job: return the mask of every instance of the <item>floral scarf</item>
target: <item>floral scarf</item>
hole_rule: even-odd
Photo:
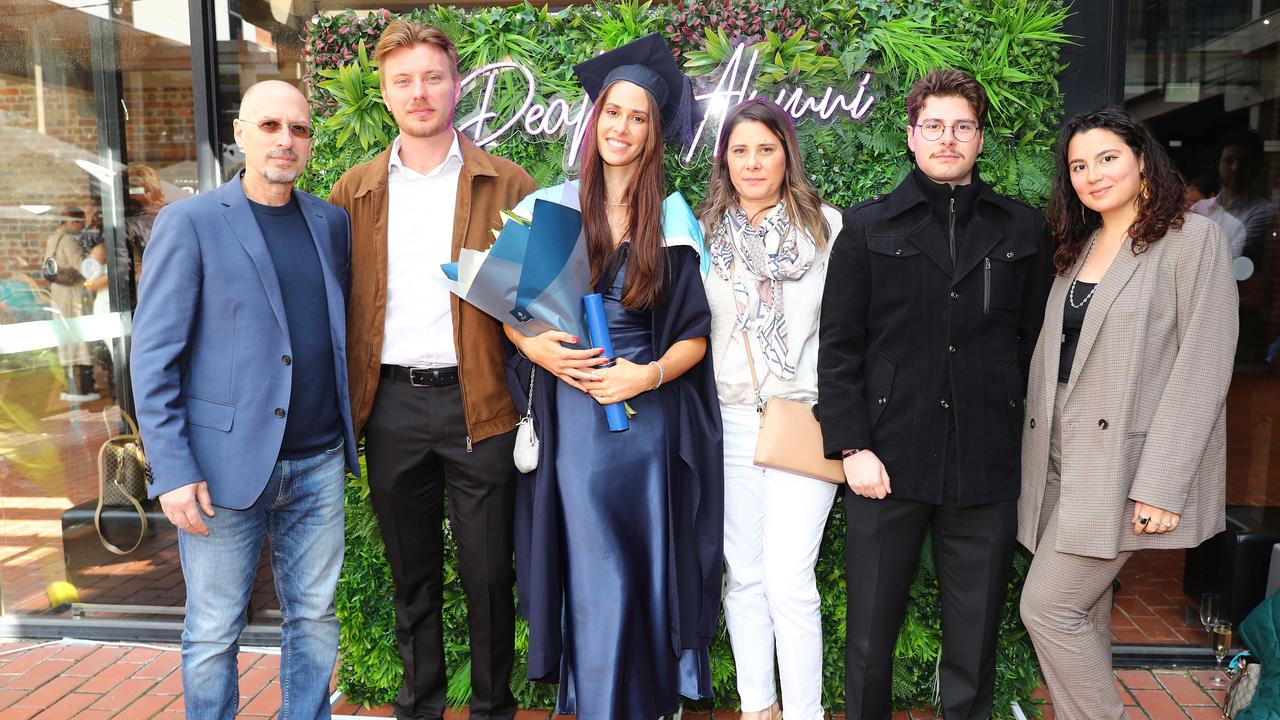
[[[752,331],[770,371],[783,381],[794,378],[801,343],[793,347],[789,342],[783,299],[784,281],[799,280],[813,263],[816,255],[816,242],[809,234],[797,229],[793,232],[784,202],[780,202],[765,218],[758,229],[752,227],[742,208],[729,209],[717,228],[710,247],[711,264],[720,278],[732,284],[737,314],[734,331]]]

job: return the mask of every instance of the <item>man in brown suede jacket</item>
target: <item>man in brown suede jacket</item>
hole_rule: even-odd
[[[509,687],[514,651],[512,531],[515,478],[512,453],[517,416],[505,381],[502,325],[447,291],[439,265],[457,260],[461,248],[487,249],[500,222],[499,210],[513,207],[537,186],[520,167],[483,151],[452,128],[460,86],[456,47],[439,29],[397,19],[386,28],[376,47],[383,97],[401,132],[390,148],[373,159],[349,170],[334,187],[329,200],[349,212],[352,226],[352,279],[347,345],[353,421],[357,437],[364,435],[369,483],[394,579],[397,645],[405,667],[404,682],[395,704],[397,717],[439,720],[443,715],[446,691],[442,630],[443,488],[449,489],[451,531],[457,543],[460,574],[467,597],[472,667],[472,719],[512,719],[517,708]]]

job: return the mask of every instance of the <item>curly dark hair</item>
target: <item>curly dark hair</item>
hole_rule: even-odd
[[[1055,246],[1054,267],[1059,274],[1066,274],[1080,256],[1092,235],[1103,224],[1100,214],[1084,206],[1072,185],[1068,165],[1068,147],[1072,138],[1093,129],[1103,129],[1118,135],[1134,153],[1142,164],[1137,216],[1128,230],[1134,255],[1140,254],[1170,231],[1181,228],[1186,208],[1184,179],[1147,126],[1124,111],[1116,108],[1106,108],[1077,115],[1063,126],[1054,147],[1056,171],[1046,213],[1048,232]]]

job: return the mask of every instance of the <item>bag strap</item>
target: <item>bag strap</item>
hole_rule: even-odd
[[[116,481],[112,480],[133,506],[138,515],[140,522],[140,530],[137,541],[127,550],[122,549],[109,541],[105,536],[102,530],[101,519],[107,482],[105,470],[105,455],[110,439],[100,447],[98,458],[99,480],[99,495],[94,515],[94,522],[96,531],[101,543],[108,551],[121,556],[131,553],[139,547],[145,537],[148,527],[148,521],[146,513],[137,499],[129,493]]]
[[[1225,699],[1221,708],[1221,713],[1223,720],[1230,720],[1244,710],[1248,708],[1251,703],[1251,698],[1247,699],[1242,696],[1250,692],[1245,686],[1248,673],[1238,671],[1232,668],[1234,675],[1227,686]],[[1241,665],[1241,669],[1246,669],[1253,664],[1246,662]]]
[[[747,362],[751,377],[756,410],[758,414],[762,415],[765,411],[766,404],[762,398],[760,384],[757,377],[750,343],[747,331],[744,329],[741,333],[743,339]]]
[[[534,383],[536,375],[536,368],[537,366],[531,363],[532,367],[531,368],[528,395],[526,409],[525,418],[532,418],[532,405],[534,393]]]
[[[118,410],[121,417],[132,435],[138,438],[138,442],[141,444],[140,432],[136,423],[130,415],[118,406],[113,406]],[[104,407],[101,412],[102,418],[107,430],[107,438],[111,439],[121,434],[113,431],[112,424],[108,416],[109,407]]]

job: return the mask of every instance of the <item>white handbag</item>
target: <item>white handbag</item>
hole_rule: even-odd
[[[518,471],[522,473],[531,473],[537,468],[540,447],[540,443],[535,431],[532,410],[534,383],[536,368],[531,369],[529,390],[525,415],[521,418],[517,426],[513,454],[514,463]]]

